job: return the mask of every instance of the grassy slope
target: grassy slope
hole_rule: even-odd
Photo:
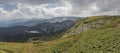
[[[38,48],[35,48],[33,44],[29,43],[9,43],[1,42],[0,45],[0,53],[37,53],[40,52],[36,49]]]
[[[15,53],[120,53],[120,43],[119,45],[120,41],[119,42],[120,38],[120,25],[119,27],[120,20],[120,16],[96,16],[94,17],[90,17],[83,20],[77,22],[72,28],[65,32],[66,37],[57,39],[56,40],[47,42],[39,43],[31,44],[33,43],[0,43],[0,53],[4,53],[9,51],[5,51],[8,50]],[[99,27],[95,28],[93,28],[85,32],[81,33],[72,34],[71,31],[75,31],[79,28],[84,24],[87,23],[91,23],[97,20],[100,20],[103,19],[106,21],[109,20],[109,21],[104,23],[104,24]]]
[[[67,37],[58,39],[53,41],[39,44],[38,46],[41,46],[43,53],[63,53],[61,52],[65,53],[63,52],[70,53],[76,53],[74,52],[78,53],[80,52],[83,53],[88,53],[86,52],[93,53],[103,53],[107,52],[108,53],[108,52],[113,53],[111,52],[116,53],[120,52],[119,49],[120,51],[120,43],[119,45],[120,41],[119,42],[120,38],[120,30],[119,28],[120,26],[117,25],[119,25],[120,17],[118,16],[100,16],[95,17],[91,18],[92,17],[82,20],[83,21],[78,21],[75,26],[66,32],[65,35],[69,35]],[[96,21],[96,20],[100,20],[103,19],[106,21],[108,20],[110,21],[106,22],[102,25],[100,27],[94,28],[85,32],[81,33],[82,34],[77,33],[73,35],[72,35],[71,31],[75,31],[79,28],[80,28],[82,24],[86,23],[90,23]]]

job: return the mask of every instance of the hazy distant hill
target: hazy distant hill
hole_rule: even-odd
[[[22,20],[17,20],[17,22],[11,21],[13,22],[9,24],[11,25],[5,27],[1,27],[0,30],[0,41],[15,42],[13,41],[18,42],[24,42],[28,40],[29,38],[34,37],[39,37],[43,40],[47,40],[52,39],[51,36],[53,37],[55,37],[53,36],[58,37],[55,35],[61,33],[72,26],[75,22],[76,21],[81,18],[79,17],[58,17],[60,18],[55,18],[42,20],[40,19],[41,20],[37,19],[33,19],[22,22]]]

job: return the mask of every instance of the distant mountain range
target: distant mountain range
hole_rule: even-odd
[[[64,31],[65,30],[66,30],[72,26],[75,22],[76,21],[80,19],[80,17],[56,17],[58,18],[46,19],[37,19],[39,18],[33,19],[28,19],[30,20],[23,19],[9,20],[11,21],[1,22],[0,25],[0,41],[1,41],[5,42],[3,41],[12,42],[23,42],[28,41],[29,38],[35,37],[39,37],[43,39],[44,41],[44,39],[47,40],[44,38],[48,37],[47,39],[51,38],[49,37],[51,36],[55,36],[55,35],[60,33]]]

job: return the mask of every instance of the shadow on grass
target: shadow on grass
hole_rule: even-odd
[[[2,50],[8,53],[13,53],[13,52],[7,49],[0,49],[1,50]]]

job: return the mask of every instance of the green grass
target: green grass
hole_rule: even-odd
[[[119,45],[120,41],[119,42],[120,38],[120,29],[106,29],[104,30],[97,30],[99,31],[94,30],[89,32],[85,34],[75,43],[73,47],[72,47],[67,51],[70,53],[78,52],[85,53],[120,53],[119,49],[120,51],[120,43]]]
[[[36,49],[32,43],[11,43],[1,42],[0,45],[0,53],[10,53],[8,52],[17,53],[35,53],[33,52],[37,53],[38,52],[37,47]]]
[[[0,50],[0,53],[8,53],[6,51]]]

